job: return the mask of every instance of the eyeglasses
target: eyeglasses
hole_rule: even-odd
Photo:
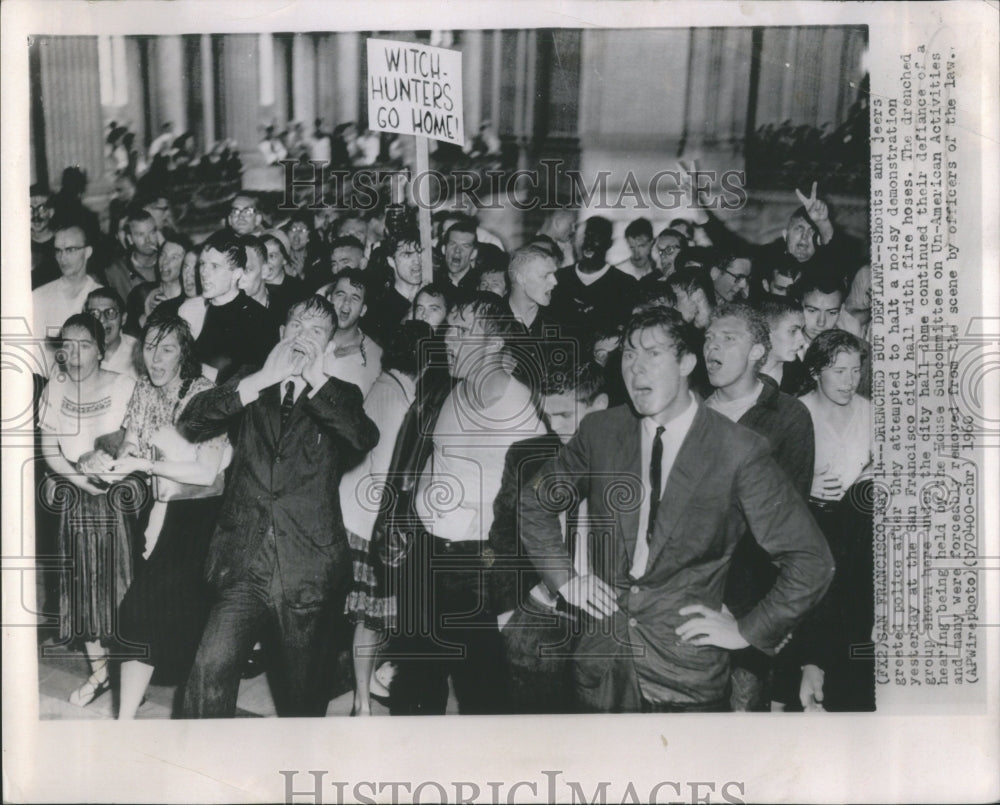
[[[301,225],[296,225],[289,228],[289,233],[304,234],[309,232],[308,226]]]
[[[750,275],[736,274],[732,272],[727,269],[723,269],[724,272],[732,277],[735,284],[747,283],[748,285]]]
[[[679,252],[682,248],[676,244],[657,249],[660,254],[673,254]]]
[[[54,253],[56,257],[63,255],[72,255],[88,247],[80,245],[82,246],[73,246],[61,248],[55,248]]]
[[[42,204],[38,205],[33,205],[29,208],[32,214],[40,214],[50,209],[50,206],[47,204]]]
[[[86,313],[96,319],[107,321],[114,321],[120,318],[120,313],[116,307],[110,307],[112,308],[100,309],[86,309]]]
[[[256,212],[256,208],[252,206],[248,206],[246,207],[238,208],[234,207],[230,209],[230,215],[233,217],[246,217],[254,215]]]

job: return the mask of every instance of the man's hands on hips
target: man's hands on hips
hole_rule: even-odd
[[[683,616],[695,615],[674,630],[684,642],[697,646],[712,646],[732,650],[743,649],[751,644],[740,634],[736,620],[725,606],[719,612],[702,605],[696,604],[682,607],[678,613]]]

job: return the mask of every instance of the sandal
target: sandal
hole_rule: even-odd
[[[92,674],[82,686],[75,690],[71,693],[68,700],[72,704],[81,707],[87,707],[102,695],[110,690],[111,684],[110,675],[105,676],[103,680],[98,682]]]

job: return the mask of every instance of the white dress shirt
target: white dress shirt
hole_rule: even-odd
[[[641,480],[646,497],[640,510],[640,518],[632,566],[630,575],[637,580],[645,573],[649,554],[649,548],[646,538],[649,514],[650,470],[654,437],[660,424],[651,418],[646,417],[642,419],[640,452]],[[662,436],[663,450],[661,470],[660,509],[671,504],[661,498],[674,462],[697,414],[698,407],[693,394],[689,392],[690,398],[689,404],[683,412],[665,425]]]

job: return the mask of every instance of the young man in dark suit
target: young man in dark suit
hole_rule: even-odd
[[[279,716],[323,716],[326,706],[323,679],[324,634],[329,606],[336,606],[350,576],[351,558],[340,512],[339,481],[346,464],[378,443],[378,428],[364,413],[359,388],[322,373],[324,351],[336,328],[336,315],[329,301],[315,296],[291,306],[280,340],[259,370],[243,370],[222,385],[195,396],[184,411],[177,427],[194,442],[224,431],[239,416],[239,439],[227,483],[226,497],[208,553],[206,575],[217,595],[186,687],[183,710],[188,717],[233,717],[241,673],[256,640],[275,638],[276,659],[274,697]]]
[[[767,441],[697,402],[686,381],[695,364],[693,335],[677,311],[656,307],[634,316],[623,338],[622,373],[632,403],[586,417],[578,433],[539,474],[520,501],[521,537],[550,593],[581,612],[592,622],[582,635],[574,656],[576,692],[580,708],[590,711],[637,712],[728,711],[729,651],[752,645],[772,655],[792,627],[820,599],[833,577],[833,562],[823,536],[797,491],[771,456]],[[738,620],[723,606],[724,585],[735,546],[747,527],[778,567],[777,580],[763,600]],[[588,516],[606,520],[608,535],[589,547],[592,572],[579,575],[565,549],[557,512],[570,506],[569,484],[588,505]]]

